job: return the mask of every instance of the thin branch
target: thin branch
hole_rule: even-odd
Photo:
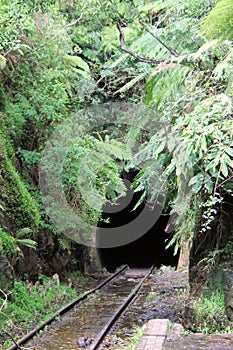
[[[125,40],[124,33],[120,24],[118,23],[117,22],[117,27],[119,31],[120,35],[120,39],[121,49],[137,59],[139,61],[149,63],[157,63],[157,64],[167,61],[165,62],[169,62],[172,59],[164,59],[162,60],[154,59],[143,57],[137,54],[131,50],[127,48],[126,43],[125,45]]]
[[[74,22],[67,24],[56,34],[49,40],[51,40],[55,39],[57,37],[65,31],[66,29],[75,25],[82,19],[83,15],[83,13],[82,13],[79,18],[74,21]]]
[[[139,23],[144,27],[146,31],[150,34],[159,42],[173,55],[176,57],[179,57],[179,54],[170,46],[156,34],[146,26],[146,24],[139,20]]]
[[[216,186],[216,190],[217,189],[223,185],[225,183],[229,181],[233,178],[233,175],[231,176],[226,179],[221,183]]]
[[[8,337],[9,335],[9,337],[17,348],[18,349],[22,350],[22,349],[17,343],[14,339],[12,335],[7,331],[4,329],[3,331]]]
[[[7,307],[8,296],[12,293],[10,291],[7,295],[1,288],[0,290],[0,294],[2,294],[5,299],[4,299],[2,304],[0,308],[0,313],[2,313],[2,309],[8,308]]]

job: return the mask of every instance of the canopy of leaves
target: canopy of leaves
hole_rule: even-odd
[[[36,200],[31,200],[34,213],[40,210],[40,227],[48,227],[48,220],[43,210],[38,185],[38,169],[41,151],[52,132],[74,112],[106,102],[126,101],[145,109],[136,122],[136,127],[149,124],[147,136],[134,128],[126,128],[124,117],[118,128],[107,125],[87,131],[85,136],[75,141],[66,156],[62,176],[62,185],[69,204],[83,215],[88,222],[99,221],[99,213],[85,204],[80,191],[81,184],[89,196],[89,187],[95,188],[95,196],[99,209],[106,200],[113,201],[119,194],[124,195],[126,190],[121,178],[122,171],[138,168],[139,172],[134,183],[135,190],[144,190],[144,197],[153,202],[160,192],[166,193],[166,207],[180,214],[179,225],[175,238],[179,242],[192,239],[197,223],[201,221],[200,212],[207,211],[208,224],[200,230],[209,230],[210,225],[217,217],[210,211],[219,209],[226,193],[232,195],[233,158],[232,133],[232,84],[233,80],[232,25],[232,0],[211,1],[185,0],[146,1],[142,0],[126,1],[98,0],[62,1],[12,1],[2,0],[0,10],[1,19],[0,78],[1,87],[0,103],[2,115],[0,122],[12,144],[15,161],[8,160],[3,170],[6,176],[9,168],[18,187]],[[89,182],[80,184],[77,179],[81,164]],[[18,220],[16,230],[24,228],[27,222]],[[106,161],[96,176],[94,170],[101,161]],[[132,148],[137,140],[142,146],[132,153]],[[158,185],[158,171],[162,168],[163,175]],[[16,206],[17,198],[16,193],[11,205]],[[24,212],[28,213],[28,208],[22,206]],[[56,146],[59,155],[59,141]]]

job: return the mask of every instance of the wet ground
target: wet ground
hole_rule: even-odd
[[[167,267],[163,267],[153,272],[142,288],[136,300],[123,315],[106,338],[100,350],[104,350],[109,349],[114,350],[129,349],[132,339],[136,332],[136,327],[143,326],[149,319],[166,318],[171,321],[168,336],[164,345],[163,350],[181,350],[185,349],[206,350],[233,350],[233,334],[216,334],[212,335],[198,334],[186,334],[182,333],[182,326],[180,325],[185,304],[188,294],[188,270],[175,271],[171,268]],[[48,328],[47,332],[42,334],[34,340],[29,346],[30,350],[52,350],[56,349],[71,350],[76,350],[86,348],[81,346],[84,338],[89,341],[94,338],[108,318],[112,315],[113,309],[117,309],[121,302],[140,280],[145,271],[135,270],[133,274],[131,269],[131,272],[125,272],[121,278],[105,288],[105,293],[102,295],[97,293],[88,305],[83,304],[82,309],[78,308],[66,314],[52,326]],[[100,316],[103,307],[105,310],[105,317]],[[114,303],[108,298],[115,294]],[[119,285],[122,289],[119,295]]]
[[[162,350],[233,350],[233,334],[213,334],[209,335],[203,334],[184,334],[181,324],[183,311],[188,293],[188,270],[175,271],[168,267],[162,267],[162,269],[154,272],[142,289],[140,294],[137,300],[120,320],[117,326],[115,326],[110,336],[105,340],[105,344],[101,349],[121,350],[128,349],[132,338],[135,334],[135,326],[142,326],[150,319],[166,318],[171,321],[167,339]],[[132,350],[134,347],[130,347]]]
[[[105,349],[118,350],[127,348],[130,344],[133,336],[135,335],[136,327],[142,327],[148,320],[158,318],[167,318],[173,322],[181,322],[182,318],[182,315],[188,291],[188,270],[176,271],[169,267],[162,267],[162,269],[156,270],[153,273],[146,282],[142,288],[137,299],[124,314],[108,336],[106,337],[104,345],[99,349]]]
[[[94,338],[95,338],[102,328],[130,293],[140,281],[143,276],[148,272],[148,268],[143,270],[138,270],[133,274],[130,273],[131,270],[125,272],[116,279],[111,282],[101,292],[97,292],[94,297],[90,299],[88,303],[84,303],[76,307],[70,312],[67,313],[51,327],[45,332],[36,338],[29,346],[31,350],[75,350],[85,348],[85,345],[89,345]]]

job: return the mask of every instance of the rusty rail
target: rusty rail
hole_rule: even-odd
[[[111,281],[120,274],[127,268],[127,265],[122,266],[117,272],[110,276],[94,288],[81,295],[81,296],[75,299],[60,309],[49,318],[42,323],[16,342],[16,343],[7,349],[8,350],[14,350],[21,349],[21,345],[25,344],[27,342],[31,339],[36,335],[48,325],[49,325],[58,317],[62,315],[71,309],[75,306],[82,302],[86,302],[92,294],[96,293],[95,292],[100,290]]]
[[[136,299],[138,293],[145,281],[150,275],[153,271],[155,267],[155,265],[153,265],[150,269],[149,271],[140,282],[128,296],[126,299],[117,310],[113,316],[112,316],[99,333],[92,344],[90,345],[89,350],[97,350],[100,345],[109,331],[113,326],[128,306],[131,303]]]

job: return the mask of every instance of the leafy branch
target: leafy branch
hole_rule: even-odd
[[[144,27],[147,32],[151,35],[160,43],[173,55],[176,57],[179,57],[179,54],[170,46],[156,34],[146,26],[146,24],[139,20],[139,23]]]
[[[167,59],[159,60],[161,59],[155,59],[143,57],[139,55],[133,51],[128,48],[127,47],[125,43],[125,38],[123,30],[119,22],[117,23],[117,27],[119,31],[120,35],[120,39],[121,49],[135,58],[139,61],[147,63],[154,63],[159,64],[166,61],[169,62],[171,61],[171,58]]]
[[[163,40],[156,34],[147,27],[143,22],[139,21],[140,24],[145,28],[148,33],[152,36],[168,50],[173,56],[167,58],[161,59],[155,59],[147,57],[144,57],[131,50],[126,46],[125,41],[125,37],[124,32],[119,22],[117,23],[117,27],[120,35],[119,36],[120,41],[121,49],[141,62],[156,64],[160,64],[167,65],[173,63],[173,64],[178,63],[176,64],[182,65],[182,64],[186,66],[190,64],[198,64],[200,60],[196,58],[192,60],[192,56],[189,54],[179,55],[175,49],[174,49]]]

